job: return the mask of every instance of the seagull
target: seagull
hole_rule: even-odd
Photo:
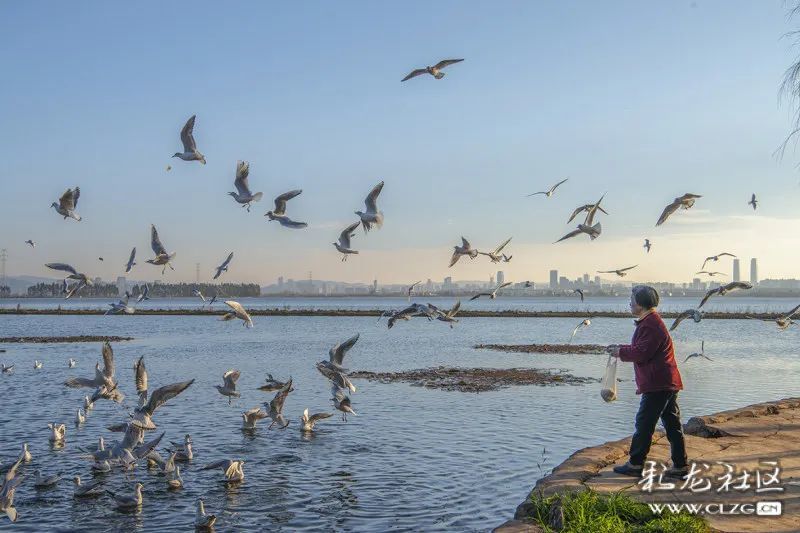
[[[84,411],[87,412],[92,409],[93,409],[94,405],[94,404],[87,395],[85,395],[84,400]]]
[[[599,273],[611,273],[615,274],[620,277],[624,277],[628,271],[632,269],[637,267],[639,265],[634,265],[632,266],[614,270],[606,271],[596,271]]]
[[[357,342],[361,334],[357,334],[341,343],[338,343],[329,350],[329,366],[335,370],[340,371],[345,371],[343,364],[343,360],[345,356],[349,351]]]
[[[12,373],[15,365],[6,366],[3,362],[1,365],[0,363],[0,372],[8,374]]]
[[[366,233],[370,231],[374,225],[380,228],[383,223],[384,217],[382,212],[378,211],[376,201],[384,185],[384,181],[380,181],[369,193],[365,200],[366,212],[355,211],[355,214],[359,216],[360,219],[365,232]]]
[[[176,253],[169,254],[161,242],[157,230],[155,226],[151,224],[151,247],[156,256],[154,259],[147,259],[146,262],[158,266],[163,265],[162,274],[163,275],[168,265],[172,271],[174,269],[170,262],[175,258]]]
[[[411,296],[414,289],[418,284],[422,283],[421,279],[420,281],[415,282],[406,289],[407,295],[407,301],[411,302],[410,301]]]
[[[137,303],[139,303],[145,300],[149,300],[150,299],[148,295],[149,293],[149,287],[146,283],[143,290],[137,299]]]
[[[698,309],[704,305],[709,298],[715,294],[722,296],[733,290],[742,289],[750,289],[754,286],[747,282],[735,281],[719,287],[709,290],[703,298],[699,304]]]
[[[301,431],[306,432],[313,432],[315,424],[319,421],[334,416],[330,413],[317,413],[310,416],[307,407],[300,418],[301,424]]]
[[[259,390],[268,392],[277,391],[285,386],[285,382],[281,382],[273,378],[272,374],[267,374],[266,380],[265,384],[259,387]]]
[[[75,423],[76,427],[78,427],[85,423],[86,419],[84,412],[82,408],[78,408],[76,412]]]
[[[705,274],[709,276],[710,277],[712,277],[716,275],[721,275],[725,276],[726,274],[722,272],[714,271],[708,271],[703,270],[696,272],[696,275]]]
[[[443,78],[445,73],[440,70],[455,63],[461,62],[465,59],[447,59],[439,61],[436,65],[423,68],[419,68],[412,71],[400,81],[403,82],[415,77],[425,74],[431,74],[436,80]]]
[[[195,140],[193,136],[193,131],[196,115],[192,115],[187,121],[181,131],[180,135],[183,146],[183,153],[177,151],[172,157],[177,157],[185,161],[199,161],[206,165],[206,158],[197,149]]]
[[[478,252],[479,254],[488,256],[492,263],[498,263],[502,261],[507,262],[510,260],[510,257],[501,254],[501,252],[505,246],[509,243],[512,238],[510,237],[506,240],[495,249],[491,252]]]
[[[321,361],[316,364],[316,367],[321,374],[333,383],[337,388],[348,389],[352,392],[356,392],[356,388],[344,371],[337,369],[326,361]]]
[[[242,413],[243,422],[242,429],[246,431],[247,430],[255,430],[257,421],[263,419],[270,417],[266,412],[258,407],[256,407]]]
[[[462,236],[461,238],[462,242],[462,246],[454,246],[454,251],[450,261],[449,268],[456,264],[461,257],[461,256],[468,255],[471,259],[475,259],[478,256],[479,252],[477,249],[472,248],[469,242]]]
[[[291,219],[285,213],[288,201],[302,193],[302,190],[297,189],[284,193],[274,199],[274,203],[275,207],[273,211],[269,211],[263,215],[269,217],[270,221],[278,221],[282,226],[293,229],[301,229],[306,227],[309,225],[304,222],[298,222]]]
[[[72,218],[77,221],[81,221],[81,216],[75,212],[80,194],[80,187],[76,187],[73,189],[67,189],[60,198],[58,202],[52,202],[51,207],[55,209],[57,213],[63,216],[65,220],[68,218]]]
[[[37,489],[43,489],[50,488],[56,485],[61,478],[61,474],[57,474],[49,476],[42,476],[40,471],[38,469],[33,472],[34,478],[34,487]]]
[[[439,312],[436,317],[436,321],[437,320],[449,323],[451,329],[453,328],[454,323],[458,323],[458,320],[454,318],[459,311],[461,303],[459,299],[453,307],[445,312]]]
[[[216,302],[218,295],[218,294],[215,290],[215,292],[212,296],[211,300],[208,303],[209,307],[210,307]]]
[[[93,282],[86,274],[78,272],[75,268],[68,264],[64,263],[48,263],[44,265],[50,269],[68,273],[64,280],[72,279],[77,281],[78,283],[68,290],[65,299],[68,299],[79,291],[79,290],[85,286],[92,286]]]
[[[549,190],[545,191],[541,191],[533,193],[527,195],[528,197],[536,195],[542,194],[549,198],[553,195],[555,191],[559,186],[567,181],[568,181],[568,177],[552,186]]]
[[[180,474],[180,467],[175,465],[175,469],[167,475],[167,484],[169,489],[174,490],[179,489],[183,487],[183,480]]]
[[[222,264],[216,267],[216,272],[213,279],[217,279],[222,273],[228,271],[228,267],[233,257],[233,252],[231,252],[223,262]]]
[[[104,262],[104,258],[102,257],[98,257],[98,260],[102,262],[103,260]]]
[[[68,368],[72,368],[76,366],[77,365],[77,361],[75,359],[71,358],[67,360],[68,366]]]
[[[100,473],[106,473],[110,472],[112,468],[110,463],[106,460],[101,460],[103,461],[98,461],[92,464],[91,468],[93,472]]]
[[[336,409],[342,411],[342,417],[345,422],[347,421],[347,414],[357,415],[352,408],[350,399],[347,395],[346,390],[339,387],[334,384],[332,387],[332,392],[333,396],[332,400]]]
[[[704,261],[701,270],[705,269],[706,264],[710,261],[717,262],[721,256],[729,256],[734,258],[738,257],[733,254],[726,252],[724,252],[719,254],[707,257]]]
[[[512,282],[506,282],[496,287],[490,292],[482,292],[475,295],[470,298],[470,301],[476,300],[482,296],[487,296],[491,299],[495,299],[499,290],[503,288],[512,284]]]
[[[573,290],[573,293],[575,293],[579,294],[581,302],[584,302],[584,293],[582,289],[577,288]]]
[[[231,300],[223,302],[233,310],[226,313],[221,317],[221,320],[226,321],[232,320],[237,318],[243,320],[243,326],[249,328],[253,328],[253,322],[250,316],[240,303]]]
[[[349,239],[355,235],[354,231],[360,225],[360,221],[350,225],[342,231],[337,242],[333,243],[333,244],[338,251],[343,254],[342,261],[346,261],[349,254],[358,254],[359,252],[350,248],[351,244]]]
[[[701,344],[701,352],[697,353],[697,352],[688,355],[684,361],[685,362],[694,357],[702,357],[710,361],[714,361],[713,360],[704,354],[704,341],[702,341]]]
[[[592,321],[588,318],[583,320],[573,329],[572,334],[570,339],[570,343],[573,340],[579,329],[590,326]]]
[[[101,385],[97,388],[89,400],[95,402],[99,399],[107,399],[120,404],[124,399],[124,395],[118,388],[116,382],[113,386]]]
[[[268,416],[271,418],[272,422],[269,427],[270,429],[277,423],[280,429],[284,429],[289,425],[289,421],[285,419],[282,413],[284,403],[288,394],[294,390],[292,387],[292,379],[290,378],[284,386],[283,388],[278,391],[273,399],[269,403],[265,403],[265,405],[268,409]]]
[[[187,388],[193,384],[195,380],[191,379],[190,381],[178,382],[163,386],[153,391],[146,403],[134,410],[133,418],[129,424],[143,430],[154,430],[157,426],[152,422],[152,417],[157,409],[173,398],[184,392]]]
[[[166,165],[165,170],[166,171],[168,172],[171,171],[172,168],[171,165]]]
[[[29,245],[33,248],[35,248],[36,245],[34,241],[32,240],[26,240],[25,243]]]
[[[116,386],[115,371],[115,367],[113,350],[109,342],[105,341],[102,347],[103,366],[102,371],[98,362],[95,366],[95,375],[92,379],[86,378],[70,378],[64,383],[67,387],[76,388],[84,387],[95,388],[100,387],[104,385],[110,388]]]
[[[130,253],[129,258],[125,266],[125,273],[129,273],[131,271],[132,267],[136,265],[138,263],[135,263],[136,247],[133,247]]]
[[[134,364],[134,376],[136,388],[139,399],[140,406],[143,406],[147,399],[148,393],[148,376],[143,357],[145,356],[141,356]]]
[[[201,299],[201,300],[205,305],[206,300],[200,290],[196,289],[195,288],[192,292],[193,295]]]
[[[674,199],[673,202],[665,207],[656,224],[656,226],[663,224],[669,217],[679,209],[688,209],[693,206],[697,198],[701,198],[703,196],[690,193],[687,193],[682,196]]]
[[[61,424],[49,423],[47,427],[52,431],[49,437],[49,441],[52,443],[63,443],[65,439],[66,432],[66,428],[65,424]]]
[[[597,210],[602,210],[600,205],[604,197],[604,194],[592,207],[588,209],[586,217],[583,224],[579,224],[576,229],[563,236],[555,242],[560,242],[578,235],[582,233],[589,235],[591,241],[595,239],[602,233],[602,227],[600,223],[594,224],[594,220]]]
[[[748,205],[752,205],[754,211],[755,211],[757,207],[758,201],[756,197],[755,193],[753,193],[749,202],[748,201]]]
[[[135,312],[135,308],[129,305],[130,294],[127,290],[124,297],[120,299],[117,303],[109,303],[110,309],[105,312],[104,315],[113,314],[123,313],[128,314],[132,314]]]
[[[32,461],[32,455],[28,448],[28,446],[27,442],[26,442],[22,444],[22,450],[19,459],[24,463],[28,463]]]
[[[407,321],[414,316],[427,316],[432,319],[427,307],[416,303],[414,303],[406,308],[395,312],[390,316],[387,322],[388,329],[391,329],[396,321],[401,320]]]
[[[572,222],[576,216],[582,212],[588,212],[595,208],[595,204],[586,204],[575,209],[569,218],[567,222],[568,223]],[[602,207],[598,206],[597,207],[598,210],[605,214],[609,214]]]
[[[103,490],[100,488],[101,482],[96,482],[86,485],[82,485],[80,476],[73,476],[74,490],[73,494],[75,498],[84,498],[97,497],[103,494]]]
[[[249,172],[249,163],[245,161],[237,161],[236,175],[234,184],[237,191],[228,193],[237,203],[242,204],[242,207],[246,207],[247,211],[250,212],[251,202],[256,202],[261,200],[263,193],[259,192],[253,194],[250,189],[248,180]]]
[[[114,500],[117,506],[120,508],[126,509],[139,507],[142,503],[143,499],[142,494],[143,484],[137,482],[134,486],[134,491],[133,495],[129,495],[117,494],[110,491],[106,491]]]
[[[643,246],[647,251],[647,253],[649,253],[651,248],[651,244],[649,239],[645,237],[645,241]]]
[[[202,499],[198,499],[197,506],[195,521],[195,528],[201,530],[212,530],[216,521],[216,516],[212,514],[207,514],[204,507],[204,503]]]
[[[16,477],[17,469],[19,467],[21,460],[18,460],[6,473],[2,485],[0,485],[0,512],[4,512],[13,523],[17,518],[17,511],[13,504],[15,491],[23,479],[23,477]]]
[[[157,451],[153,450],[145,456],[148,460],[149,465],[151,461],[158,468],[161,474],[165,475],[174,472],[176,468],[175,461],[177,454],[176,452],[172,451],[166,461]]]
[[[185,462],[191,461],[193,458],[192,439],[190,434],[186,434],[184,438],[183,444],[171,442],[173,449],[176,453],[176,461]]]
[[[219,468],[221,467],[224,473],[227,482],[238,482],[243,481],[244,477],[243,466],[245,461],[241,460],[229,460],[227,459],[214,462],[206,465],[201,468],[203,470],[207,470]]]
[[[779,330],[784,330],[788,329],[791,325],[798,324],[792,320],[792,317],[800,311],[800,304],[792,309],[787,313],[775,319],[760,319],[766,322],[775,322]],[[747,318],[753,318],[752,316]]]
[[[219,392],[221,394],[228,397],[228,403],[231,404],[231,399],[234,397],[240,397],[241,395],[237,388],[236,383],[240,376],[240,370],[229,370],[223,374],[223,386],[215,385],[215,387]]]
[[[699,323],[702,319],[704,313],[696,309],[687,309],[678,316],[673,323],[669,329],[671,331],[675,330],[681,322],[687,318],[692,318],[695,323]]]

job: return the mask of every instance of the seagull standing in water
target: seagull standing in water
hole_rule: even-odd
[[[199,161],[206,165],[206,160],[203,154],[198,151],[195,140],[193,136],[193,130],[195,123],[196,115],[192,115],[187,121],[181,131],[180,135],[183,146],[183,152],[176,152],[172,157],[177,157],[185,161]]]
[[[701,352],[696,352],[689,355],[688,355],[684,361],[684,363],[688,361],[689,359],[697,357],[701,357],[706,359],[710,361],[714,361],[713,360],[704,354],[704,341],[702,341],[701,344]]]
[[[425,74],[429,74],[438,80],[444,77],[445,73],[441,71],[444,67],[461,62],[465,59],[447,59],[439,61],[436,65],[416,69],[412,71],[400,81],[404,82],[415,77]]]
[[[350,225],[342,231],[337,242],[332,243],[338,251],[343,254],[341,261],[346,261],[349,254],[356,254],[360,253],[356,250],[351,249],[351,244],[350,239],[355,236],[354,230],[360,225],[360,221]]]
[[[198,499],[195,521],[195,528],[198,530],[212,530],[216,521],[216,516],[212,514],[207,514],[204,507],[204,503],[202,499]]]
[[[244,481],[244,477],[243,466],[246,461],[240,460],[229,460],[227,459],[214,462],[206,465],[201,468],[201,470],[207,470],[219,468],[222,468],[225,477],[225,481],[231,483]]]
[[[52,202],[51,207],[55,209],[57,213],[63,216],[65,220],[68,218],[72,218],[79,222],[82,218],[75,212],[80,194],[80,187],[76,187],[73,189],[67,189],[60,198],[58,202]]]
[[[611,273],[615,274],[620,277],[625,277],[623,276],[627,275],[627,271],[631,270],[637,267],[639,265],[634,265],[632,266],[614,270],[606,271],[596,271],[599,273],[607,273],[611,274]]]
[[[222,264],[216,267],[216,271],[213,279],[217,279],[224,272],[228,272],[228,267],[233,257],[233,252],[231,252],[223,262]]]
[[[125,273],[129,273],[132,268],[132,267],[136,265],[135,261],[136,251],[136,247],[133,247],[133,248],[130,253],[129,258],[125,266]]]
[[[568,177],[552,186],[551,188],[546,191],[541,191],[533,193],[527,195],[528,197],[541,194],[544,195],[549,198],[553,195],[555,191],[559,186],[567,181],[568,181]]]
[[[234,184],[237,191],[227,193],[238,203],[250,211],[251,203],[260,201],[263,195],[263,192],[252,193],[249,187],[249,163],[245,161],[237,161],[236,175]]]
[[[754,211],[755,211],[757,207],[758,201],[756,197],[755,193],[753,193],[749,202],[747,204],[752,206]]]
[[[330,413],[317,413],[310,416],[307,407],[300,418],[301,424],[301,431],[306,432],[313,432],[315,424],[321,420],[334,416]]]
[[[675,330],[682,321],[688,318],[692,318],[695,323],[699,323],[702,319],[704,313],[696,309],[688,309],[680,314],[675,320],[669,329],[671,331]]]
[[[237,385],[236,383],[240,376],[240,371],[235,369],[226,371],[223,376],[223,386],[215,385],[215,387],[219,392],[221,394],[228,397],[228,402],[231,406],[232,398],[236,397],[237,398],[241,396],[240,392],[237,389]]]
[[[482,292],[475,295],[470,298],[470,301],[476,300],[482,296],[487,296],[491,299],[495,299],[499,290],[503,288],[512,284],[512,282],[506,282],[496,287],[490,292]]]
[[[656,226],[662,225],[669,217],[679,209],[683,209],[685,210],[691,208],[694,204],[697,198],[701,198],[703,196],[691,193],[687,193],[674,199],[673,202],[665,207],[656,224]]]
[[[466,255],[470,257],[470,259],[475,259],[480,252],[476,249],[472,248],[469,242],[462,236],[461,238],[462,242],[462,246],[454,246],[454,251],[451,257],[449,268],[456,264],[461,257],[462,256]]]
[[[127,509],[139,507],[143,501],[142,491],[143,485],[137,482],[134,487],[134,491],[132,495],[124,494],[118,494],[110,491],[106,491],[112,498],[120,509]]]
[[[160,240],[156,227],[151,224],[151,247],[156,256],[154,259],[146,259],[147,263],[159,266],[163,265],[162,274],[163,275],[168,265],[171,270],[175,270],[171,263],[171,261],[175,258],[176,253],[169,254]]]
[[[359,216],[365,233],[369,232],[373,226],[381,227],[384,219],[383,213],[378,210],[376,202],[379,195],[384,185],[384,181],[380,181],[369,193],[365,200],[365,204],[366,212],[355,211],[355,214]]]
[[[301,194],[303,190],[297,189],[282,194],[274,199],[274,210],[269,211],[263,215],[269,217],[270,221],[277,221],[283,226],[292,229],[299,229],[306,228],[309,224],[302,222],[294,221],[286,215],[287,202],[292,199]]]
[[[250,316],[240,303],[230,300],[223,302],[231,308],[231,310],[223,315],[220,320],[227,321],[235,319],[239,319],[243,321],[243,326],[249,328],[253,328],[253,322]]]

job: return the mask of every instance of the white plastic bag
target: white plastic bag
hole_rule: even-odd
[[[611,402],[617,399],[617,383],[616,379],[617,359],[610,354],[609,357],[604,376],[601,382],[601,397],[606,402]]]

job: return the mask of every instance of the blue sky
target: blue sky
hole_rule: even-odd
[[[90,274],[114,279],[134,245],[141,263],[129,277],[157,280],[161,270],[142,262],[149,255],[149,223],[156,223],[166,247],[179,255],[166,280],[193,280],[196,261],[206,278],[230,250],[236,254],[228,279],[266,283],[279,275],[349,280],[411,281],[421,278],[485,279],[497,269],[487,261],[462,262],[448,270],[449,251],[463,233],[479,248],[491,248],[512,234],[513,262],[504,266],[510,279],[545,279],[551,267],[570,275],[640,264],[632,279],[689,281],[705,256],[728,249],[744,258],[759,257],[763,277],[795,277],[798,182],[796,153],[779,162],[771,155],[789,130],[789,108],[778,104],[778,86],[796,51],[782,34],[798,27],[782,1],[700,1],[692,2],[232,2],[7,2],[0,4],[2,194],[0,245],[9,250],[8,274],[50,275],[42,263],[63,260]],[[361,254],[342,264],[330,243],[363,205],[363,197],[381,178],[387,183],[378,202],[387,217],[383,229],[352,241]],[[550,244],[571,229],[565,222],[572,209],[605,194],[608,212],[600,239]],[[290,215],[310,223],[308,230],[291,232],[263,218],[273,197],[295,187],[305,192],[290,204]],[[237,159],[250,161],[252,188],[266,197],[248,215],[229,196]],[[195,137],[209,164],[205,166],[169,158],[180,146],[178,131],[190,115],[197,114]],[[68,186],[82,188],[79,210],[84,222],[63,221],[49,206]],[[662,228],[653,226],[665,204],[687,191],[705,195],[692,211],[679,213]],[[400,83],[406,72],[446,57],[465,57],[438,82],[427,76]],[[523,197],[568,176],[570,180],[551,199]],[[755,215],[745,203],[753,191],[762,201]],[[644,236],[654,242],[649,257],[640,249]],[[34,251],[22,244],[28,237],[39,243]]]

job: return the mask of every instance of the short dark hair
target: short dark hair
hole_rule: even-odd
[[[632,288],[632,294],[635,302],[640,306],[646,309],[654,308],[658,306],[660,300],[659,295],[655,288],[645,285],[637,285]]]

